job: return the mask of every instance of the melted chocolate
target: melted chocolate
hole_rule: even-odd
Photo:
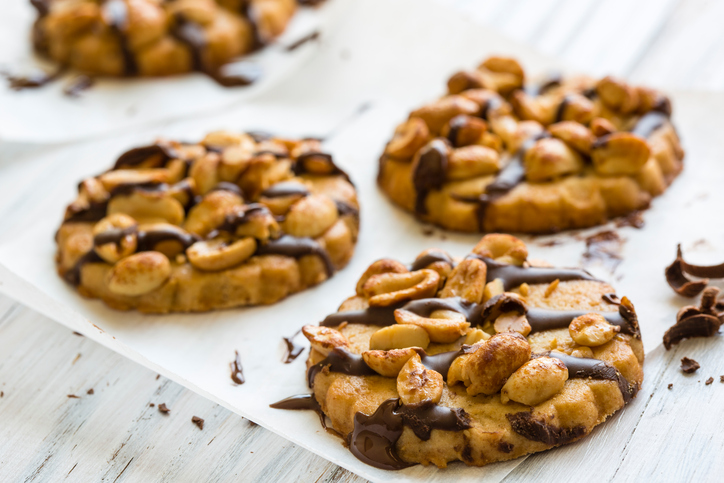
[[[314,380],[317,374],[324,370],[357,376],[368,376],[378,374],[366,364],[361,355],[355,354],[341,347],[337,347],[332,350],[327,357],[318,363],[309,367],[307,374],[309,388],[313,387]]]
[[[98,203],[94,202],[90,202],[88,208],[76,209],[71,205],[67,208],[66,215],[63,223],[76,222],[95,222],[99,221],[106,216],[108,201]]]
[[[117,170],[126,167],[132,167],[140,165],[145,161],[154,156],[159,156],[159,161],[154,163],[154,167],[161,166],[165,164],[170,159],[178,157],[178,153],[169,145],[165,143],[159,143],[155,144],[136,148],[134,148],[125,152],[119,156],[112,170]]]
[[[263,76],[263,71],[260,65],[254,62],[244,60],[230,63],[221,66],[215,73],[209,74],[212,79],[222,86],[229,87],[248,86],[258,81]]]
[[[344,177],[344,179],[352,184],[350,179],[347,173],[335,164],[331,155],[327,153],[317,152],[307,152],[297,157],[295,163],[293,164],[292,169],[295,175],[310,174],[317,174],[309,171],[307,164],[311,159],[319,160],[323,160],[324,163],[328,165],[328,171],[327,175],[340,175]]]
[[[651,111],[640,118],[637,123],[631,131],[631,133],[644,138],[650,137],[654,132],[668,123],[668,117],[665,113],[657,111]]]
[[[81,271],[83,266],[88,263],[105,263],[104,260],[99,257],[94,250],[91,250],[77,260],[73,267],[64,274],[64,279],[72,285],[77,286],[81,284]]]
[[[169,241],[174,241],[179,243],[185,250],[198,241],[200,241],[200,237],[191,233],[186,232],[180,229],[166,228],[156,228],[149,231],[138,231],[137,251],[151,251],[155,250],[156,245],[162,242]]]
[[[562,100],[557,109],[555,114],[554,123],[557,123],[563,121],[567,107],[574,98],[570,95],[566,95]]]
[[[82,92],[88,89],[93,85],[94,81],[91,77],[84,75],[79,75],[67,86],[63,90],[64,95],[73,98],[79,97]]]
[[[238,227],[250,221],[253,216],[271,216],[271,213],[267,207],[260,204],[253,203],[244,207],[243,211],[237,211],[230,214],[226,215],[224,222],[215,231],[223,231],[231,234],[235,234]],[[214,237],[210,233],[209,238]]]
[[[284,337],[282,338],[286,345],[286,349],[283,360],[283,363],[288,364],[294,361],[304,350],[304,346],[296,344],[293,339],[301,332],[297,331],[295,334],[290,337]]]
[[[623,241],[616,231],[609,230],[605,230],[589,236],[585,239],[586,245],[586,250],[583,255],[583,261],[587,264],[599,263],[613,273],[623,259],[621,253]]]
[[[452,267],[454,267],[455,263],[449,255],[443,251],[439,250],[432,250],[427,253],[413,262],[408,268],[410,271],[414,271],[423,269],[434,263],[439,262],[443,262],[448,264]]]
[[[316,30],[308,34],[286,47],[286,52],[291,52],[296,50],[308,42],[313,41],[319,38],[320,34],[319,30]]]
[[[588,378],[596,380],[608,380],[615,381],[618,385],[624,399],[624,403],[628,403],[637,393],[639,389],[638,384],[632,384],[613,366],[603,361],[597,359],[581,358],[570,356],[556,351],[552,351],[541,355],[558,359],[564,363],[568,369],[569,374],[569,378]]]
[[[525,86],[524,90],[528,96],[534,97],[545,94],[549,90],[560,85],[563,80],[562,76],[560,72],[552,72],[544,79],[540,82],[536,84]]]
[[[103,0],[102,9],[102,13],[112,32],[117,36],[121,50],[124,63],[124,75],[128,76],[136,74],[138,70],[134,55],[130,48],[125,31],[128,25],[128,8],[126,4],[123,0]]]
[[[175,18],[175,25],[171,32],[174,37],[187,46],[191,54],[193,69],[202,72],[206,72],[204,64],[203,54],[207,44],[206,33],[203,27],[199,24],[186,18],[178,13]]]
[[[449,121],[449,129],[447,139],[453,147],[459,147],[457,142],[458,136],[460,129],[464,128],[467,124],[467,116],[463,115],[458,115]]]
[[[64,68],[60,67],[55,72],[49,73],[38,71],[26,76],[19,76],[7,74],[3,75],[8,79],[10,88],[17,91],[27,89],[42,87],[59,78],[64,73]]]
[[[238,351],[235,351],[235,356],[234,360],[230,364],[231,375],[230,376],[233,382],[239,385],[244,384],[245,380],[243,372],[243,369],[239,353]]]
[[[345,322],[352,324],[362,324],[378,326],[387,326],[395,324],[394,309],[401,307],[401,303],[396,305],[385,307],[369,307],[365,309],[339,312],[328,315],[320,324],[321,326],[332,327],[338,326]]]
[[[586,434],[586,427],[581,425],[570,428],[562,428],[533,417],[532,412],[518,412],[520,413],[505,414],[515,432],[529,440],[540,442],[552,446],[556,446],[568,443],[580,438]]]
[[[343,201],[339,200],[335,200],[335,204],[340,217],[347,216],[351,216],[359,219],[359,210],[353,206]]]
[[[300,237],[294,237],[290,235],[284,235],[275,240],[271,240],[267,243],[259,246],[255,254],[258,255],[267,255],[274,254],[297,258],[307,255],[315,255],[321,258],[324,263],[328,278],[334,273],[334,266],[329,255],[319,243],[312,238]]]
[[[227,191],[238,195],[238,196],[243,198],[243,193],[240,187],[233,183],[229,182],[218,182],[209,192],[218,191]]]
[[[50,12],[51,0],[30,0],[31,5],[35,8],[40,18],[47,16]]]
[[[486,281],[489,282],[499,278],[502,282],[506,291],[519,286],[524,283],[533,284],[549,283],[557,280],[561,281],[581,280],[600,281],[588,272],[582,269],[568,268],[524,267],[496,262],[492,259],[474,254],[470,254],[467,258],[478,258],[486,264],[487,268],[487,274]]]
[[[306,196],[310,194],[310,192],[306,186],[298,182],[292,181],[283,182],[277,183],[261,192],[261,197],[268,198],[278,198],[290,196]]]
[[[394,470],[401,469],[412,465],[401,460],[396,452],[395,445],[402,434],[404,426],[410,427],[419,439],[425,441],[429,440],[432,430],[437,429],[447,431],[462,431],[471,427],[469,415],[463,410],[458,408],[452,409],[429,402],[420,404],[408,405],[401,404],[399,399],[389,399],[381,404],[375,412],[369,416],[359,412],[354,416],[354,428],[350,438],[349,449],[357,458],[366,463],[381,469]]]
[[[120,244],[125,237],[132,234],[136,233],[138,227],[134,226],[131,226],[124,229],[117,228],[111,229],[99,234],[95,235],[93,241],[95,246],[100,246],[111,243]]]
[[[426,200],[428,193],[432,190],[437,190],[441,188],[445,181],[448,159],[448,146],[445,140],[439,139],[435,139],[421,150],[413,172],[413,182],[416,193],[415,211],[419,214],[427,214]]]

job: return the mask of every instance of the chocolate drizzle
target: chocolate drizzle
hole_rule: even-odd
[[[331,155],[327,153],[313,151],[302,154],[297,157],[295,162],[292,166],[292,170],[295,175],[312,174],[319,174],[319,172],[314,170],[310,170],[309,165],[314,162],[319,163],[323,163],[327,165],[325,175],[342,175],[346,181],[352,183],[347,173],[335,164]]]
[[[463,410],[458,408],[452,409],[429,402],[420,404],[406,405],[400,403],[399,399],[388,399],[380,405],[372,415],[366,415],[360,412],[356,413],[354,419],[354,428],[349,438],[349,450],[360,460],[375,467],[388,470],[399,470],[412,465],[403,461],[397,454],[395,446],[401,435],[405,426],[409,427],[420,440],[428,441],[433,429],[448,431],[462,431],[471,428],[469,415]]]
[[[308,384],[310,388],[313,387],[314,380],[317,374],[322,371],[328,371],[357,376],[369,376],[377,374],[366,364],[361,355],[352,353],[345,349],[340,347],[336,347],[331,351],[327,357],[318,363],[309,367],[307,372]]]
[[[310,410],[315,411],[318,415],[323,428],[327,429],[324,413],[313,394],[302,394],[288,397],[275,403],[269,405],[270,407],[275,409],[296,410]]]
[[[338,326],[345,322],[352,324],[362,324],[378,326],[387,326],[395,324],[394,310],[402,305],[398,304],[394,306],[382,307],[369,307],[365,309],[339,312],[328,315],[320,324],[321,326],[332,327]]]
[[[432,250],[415,260],[408,268],[411,271],[416,271],[425,268],[434,263],[439,262],[443,262],[449,264],[452,268],[455,264],[451,257],[445,252],[440,250],[439,250]]]
[[[448,158],[448,145],[446,141],[442,139],[435,139],[429,143],[420,151],[418,159],[413,169],[413,182],[416,193],[415,211],[419,214],[427,214],[426,200],[429,192],[432,190],[439,190],[445,182]]]
[[[283,363],[288,364],[294,361],[304,350],[304,346],[296,344],[293,339],[302,331],[298,331],[290,337],[283,337],[282,340],[284,341],[286,348],[285,353],[283,359]]]
[[[179,155],[171,146],[166,143],[156,143],[156,144],[134,148],[121,154],[111,170],[117,170],[126,167],[132,167],[137,166],[152,157],[158,156],[158,160],[153,165],[164,165],[167,161],[173,158],[179,157]]]
[[[243,369],[240,356],[238,351],[235,351],[235,357],[233,361],[229,364],[230,366],[231,373],[230,377],[235,384],[240,385],[245,383],[245,377],[244,379]]]
[[[307,255],[315,255],[321,258],[325,266],[325,269],[328,277],[332,276],[334,272],[334,266],[329,255],[317,241],[311,238],[301,237],[294,237],[290,235],[284,235],[275,240],[271,240],[267,243],[259,246],[256,251],[255,255],[270,255],[274,254],[297,258]]]
[[[489,282],[498,278],[502,280],[504,287],[506,291],[519,286],[524,283],[533,284],[549,283],[557,280],[562,281],[581,280],[600,281],[588,272],[582,269],[570,268],[526,267],[521,267],[497,262],[489,258],[480,256],[475,254],[471,254],[466,258],[476,258],[484,262],[487,267],[487,274],[486,281]]]
[[[631,133],[646,139],[652,135],[657,130],[665,125],[668,121],[669,116],[666,113],[657,111],[650,111],[650,112],[642,116],[631,131]]]
[[[543,443],[550,446],[556,446],[568,443],[580,438],[586,434],[586,427],[581,425],[570,428],[562,428],[533,417],[532,412],[521,412],[515,413],[505,414],[515,432],[529,440]]]
[[[310,192],[306,186],[301,183],[293,181],[286,181],[277,183],[261,192],[261,197],[268,198],[278,198],[290,196],[306,196],[310,194]]]
[[[88,263],[104,263],[104,260],[100,258],[94,250],[91,250],[77,260],[73,267],[64,274],[64,279],[72,285],[77,286],[81,284],[81,271],[83,266]]]
[[[134,55],[130,48],[127,37],[125,32],[128,27],[128,8],[126,4],[123,0],[104,0],[101,7],[103,16],[111,30],[115,34],[118,39],[124,64],[124,75],[129,76],[136,74],[138,70]]]

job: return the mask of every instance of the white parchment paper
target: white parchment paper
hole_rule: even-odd
[[[316,53],[327,35],[331,35],[343,14],[353,0],[335,0],[314,8],[300,8],[285,32],[270,45],[245,59],[260,65],[263,74],[259,81],[250,86],[229,88],[222,87],[206,76],[199,73],[162,78],[100,79],[77,99],[62,95],[63,88],[78,74],[68,74],[59,80],[41,88],[16,91],[10,89],[4,79],[0,79],[0,141],[44,143],[76,140],[165,119],[172,119],[197,113],[212,112],[257,97],[290,76]],[[0,67],[11,72],[25,72],[32,66],[43,66],[50,73],[56,68],[34,56],[30,39],[31,27],[36,15],[28,0],[3,0],[0,5]],[[290,52],[285,48],[314,31],[320,31],[320,41],[311,41]]]
[[[484,56],[496,52],[520,57],[529,72],[543,74],[556,64],[422,0],[366,0],[351,7],[350,16],[320,54],[268,96],[227,111],[221,116],[166,123],[113,138],[56,149],[13,169],[11,179],[0,180],[7,185],[29,183],[28,200],[15,202],[23,208],[18,227],[0,246],[0,290],[28,306],[227,407],[323,457],[373,481],[499,481],[524,459],[477,468],[454,464],[444,471],[419,466],[398,472],[387,472],[362,464],[332,436],[322,431],[315,413],[273,410],[267,405],[292,394],[307,393],[304,360],[306,353],[290,365],[282,364],[282,336],[290,336],[305,324],[318,322],[354,291],[357,278],[372,261],[385,256],[411,261],[420,250],[436,245],[459,257],[469,252],[480,236],[444,233],[423,236],[422,226],[409,215],[392,206],[375,185],[377,159],[395,125],[406,117],[409,109],[443,92],[445,79],[457,69],[473,66]],[[207,130],[222,127],[237,129],[260,127],[292,135],[325,134],[330,138],[325,146],[356,183],[362,206],[362,226],[357,251],[351,263],[330,281],[272,306],[188,315],[151,316],[109,310],[101,302],[84,300],[55,274],[53,234],[79,179],[107,168],[121,151],[161,134],[197,138]],[[674,259],[676,242],[682,242],[692,262],[722,261],[724,229],[719,223],[704,223],[724,201],[719,163],[724,154],[724,142],[716,129],[723,124],[724,96],[673,93],[675,117],[688,152],[685,171],[664,196],[657,199],[645,214],[646,228],[618,230],[625,239],[623,261],[614,274],[594,266],[597,275],[614,283],[619,294],[629,296],[637,306],[647,350],[657,346],[683,300],[673,295],[663,279],[663,268]],[[639,397],[620,416],[568,451],[588,451],[604,440],[609,447],[630,433],[645,402]],[[579,265],[584,243],[574,233],[555,235],[563,244],[551,247],[525,236],[532,256],[563,266]],[[247,382],[241,386],[231,384],[228,366],[236,350],[240,351]]]

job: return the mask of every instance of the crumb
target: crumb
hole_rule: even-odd
[[[0,398],[4,397],[4,392],[2,391],[0,391]]]
[[[83,337],[83,334],[79,333],[81,332],[74,331],[73,334],[74,335],[78,336]]]
[[[74,359],[71,364],[73,365],[78,361],[81,356],[81,353],[78,353]]]
[[[710,385],[714,382],[714,378],[713,377],[709,377],[705,382],[705,385]]]
[[[160,374],[157,374],[156,379],[157,381],[160,377]]]
[[[681,358],[681,368],[684,373],[691,373],[696,372],[700,368],[700,364],[696,361],[687,357]]]
[[[155,407],[155,404],[154,403],[150,403],[149,406],[151,407]]]
[[[171,411],[170,408],[167,407],[165,403],[162,403],[158,405],[158,407],[159,411],[165,414],[169,413]]]
[[[673,383],[669,383],[667,387],[670,391],[673,387]]]
[[[200,430],[203,430],[204,423],[204,419],[201,418],[196,416],[193,416],[191,420],[192,422],[193,423],[198,426]]]
[[[77,399],[81,397],[78,396],[73,394],[68,394],[67,397],[69,398],[73,398]]]
[[[94,393],[94,389],[92,388],[90,388],[87,392],[88,395],[93,395]]]
[[[720,378],[720,382],[723,383],[724,383],[724,375],[721,375]]]

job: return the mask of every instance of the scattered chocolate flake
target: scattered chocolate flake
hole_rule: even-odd
[[[239,352],[235,350],[235,357],[234,362],[230,363],[231,373],[231,378],[233,382],[239,385],[244,384],[245,380],[243,373],[243,369],[240,358]]]
[[[73,398],[78,399],[81,397],[73,394],[68,394],[67,397],[69,398]]]
[[[203,430],[204,423],[204,419],[201,418],[196,416],[193,416],[191,420],[192,422],[193,423],[198,426],[200,430]]]
[[[705,385],[710,385],[714,382],[714,378],[713,377],[709,377],[705,382]]]
[[[673,387],[673,383],[669,383],[667,387],[670,391]]]
[[[167,407],[165,403],[162,403],[158,405],[158,407],[159,411],[165,414],[169,413],[171,411],[170,408]]]
[[[696,361],[687,357],[683,357],[681,360],[681,368],[683,372],[688,374],[696,372],[700,368],[700,364]]]
[[[4,392],[2,391],[0,391],[0,398],[4,397]],[[721,377],[724,379],[724,376]]]
[[[79,75],[68,85],[63,89],[63,94],[69,97],[74,98],[78,98],[82,92],[90,88],[94,84],[94,80],[90,77],[85,75]]]
[[[724,383],[724,375],[721,375],[720,378],[720,382],[723,383]]]
[[[641,211],[634,211],[627,215],[616,220],[616,226],[620,228],[621,227],[631,227],[639,229],[643,228],[645,224],[643,218]]]
[[[596,233],[590,236],[585,239],[586,245],[586,250],[583,255],[583,261],[584,265],[590,265],[596,263],[601,265],[613,273],[622,260],[621,251],[624,240],[619,236],[617,232],[611,230],[607,230]]]
[[[683,260],[681,247],[680,243],[677,247],[677,255],[675,260],[671,265],[667,267],[665,273],[667,281],[674,291],[678,294],[687,297],[694,297],[704,290],[708,284],[710,278],[715,278],[719,279],[724,278],[724,264],[708,266],[689,264]],[[697,277],[702,278],[702,280],[694,281],[686,277],[686,274]]]
[[[286,47],[286,52],[291,52],[298,49],[303,45],[311,41],[313,41],[319,38],[320,34],[319,30],[316,30],[308,34]]]
[[[551,247],[558,246],[564,244],[563,240],[557,239],[554,239],[545,241],[541,242],[539,242],[536,244],[542,247]]]
[[[288,364],[294,361],[304,350],[304,346],[296,344],[293,339],[302,331],[298,331],[290,337],[284,337],[282,338],[286,346],[285,354],[283,359],[283,363]]]
[[[157,374],[156,378],[154,379],[158,380],[160,378],[160,374]]]
[[[94,393],[94,389],[92,388],[90,388],[87,392],[88,395],[93,395]]]
[[[718,333],[724,315],[721,311],[720,304],[716,301],[720,290],[715,287],[709,287],[704,290],[702,295],[699,307],[691,306],[685,306],[678,311],[676,323],[667,330],[663,337],[663,344],[668,351],[672,345],[677,344],[683,339],[693,337],[710,337]]]
[[[506,453],[510,453],[513,449],[514,448],[513,444],[500,440],[498,444],[498,448],[500,452]]]
[[[149,406],[151,407],[155,407],[155,404],[154,403],[150,403]]]
[[[74,335],[78,336],[83,337],[83,334],[79,333],[81,332],[74,331],[73,334]]]
[[[430,236],[434,235],[434,229],[430,227],[423,227],[421,231],[424,236]]]

